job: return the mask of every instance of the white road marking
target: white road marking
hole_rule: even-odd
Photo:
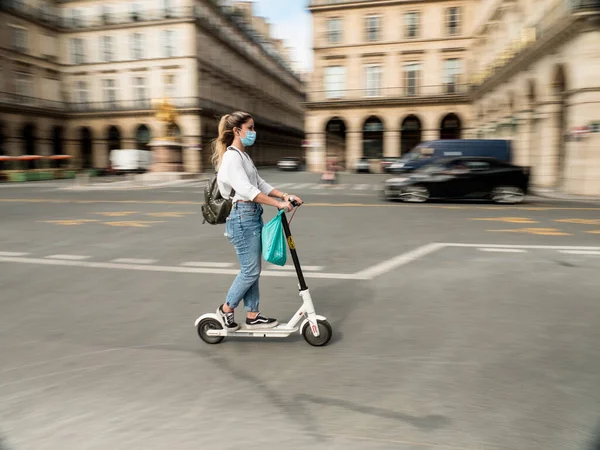
[[[281,266],[273,265],[268,265],[267,267],[272,270],[288,270],[295,271],[295,267],[292,265]],[[322,266],[302,266],[302,271],[305,272],[312,272],[324,270]]]
[[[355,190],[367,190],[369,189],[371,185],[369,184],[356,184],[358,185],[354,185],[353,188]]]
[[[444,244],[436,243],[430,243],[408,252],[402,254],[381,263],[375,265],[356,273],[356,277],[363,279],[371,279],[393,270],[401,266],[405,265],[426,255],[434,252],[444,247]]]
[[[294,183],[279,183],[281,184],[276,184],[275,188],[276,187],[279,191],[279,188],[286,188],[293,187],[294,185]]]
[[[148,264],[152,264],[157,262],[157,260],[153,259],[138,259],[124,258],[121,258],[110,261],[113,263],[122,264],[130,264],[139,265]]]
[[[294,186],[293,185],[293,189],[303,189],[308,187],[314,184],[315,183],[300,183],[302,184],[298,184]]]
[[[586,250],[561,250],[558,252],[566,254],[583,255],[600,255],[600,251]]]
[[[226,268],[231,267],[235,264],[231,263],[227,263],[209,262],[185,262],[187,263],[182,263],[181,266],[186,267],[205,267]]]
[[[25,256],[29,254],[30,253],[18,252],[6,252],[2,251],[4,252],[0,252],[0,256],[10,257],[13,256]]]
[[[469,248],[475,247],[498,248],[510,248],[533,249],[565,250],[589,250],[600,251],[600,247],[596,246],[572,246],[550,245],[530,245],[508,244],[491,244],[481,243],[477,244],[463,243],[440,243],[444,247],[462,247]]]
[[[48,256],[45,258],[52,259],[58,259],[62,260],[79,261],[91,258],[89,257],[91,256],[74,255],[70,255],[64,254],[65,255],[57,254],[59,255],[54,255]]]
[[[496,252],[515,253],[526,253],[527,251],[528,250],[513,248],[478,248],[478,250],[486,252]]]
[[[7,262],[31,264],[78,267],[107,269],[130,270],[175,273],[212,274],[235,276],[240,271],[236,269],[208,268],[203,268],[133,264],[111,263],[97,262],[75,261],[45,259],[39,258],[11,257],[0,257],[0,262]],[[356,274],[334,273],[324,273],[310,272],[305,274],[305,278],[322,279],[349,280],[355,280],[360,279]],[[295,272],[287,271],[263,271],[261,275],[268,277],[296,277]]]

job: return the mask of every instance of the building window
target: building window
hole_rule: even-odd
[[[335,44],[341,42],[342,25],[341,19],[337,18],[330,18],[327,23],[327,39],[330,44]]]
[[[106,108],[116,109],[117,94],[116,81],[113,79],[103,79],[103,97],[105,104]]]
[[[366,92],[366,96],[370,97],[381,96],[381,87],[382,69],[380,65],[369,65],[365,67]]]
[[[12,26],[11,31],[12,40],[11,45],[13,50],[21,52],[27,52],[27,45],[28,41],[27,30],[24,28]]]
[[[83,106],[87,104],[89,101],[89,92],[87,82],[81,80],[76,83],[76,101],[79,105]]]
[[[131,35],[131,43],[132,59],[143,59],[144,55],[143,53],[144,51],[143,38],[144,38],[143,34],[139,33],[135,33]]]
[[[172,4],[172,0],[162,0],[162,6],[165,18],[170,18],[174,17],[174,9]]]
[[[84,43],[82,38],[71,38],[71,46],[72,64],[82,64],[85,62],[84,51]]]
[[[326,98],[339,98],[343,97],[345,86],[345,68],[340,66],[325,67],[325,91]]]
[[[461,60],[456,58],[451,59],[446,59],[444,62],[443,83],[445,88],[446,93],[454,93],[458,92],[460,80],[461,72],[462,72],[461,65]]]
[[[131,19],[134,21],[139,21],[143,19],[141,5],[136,2],[131,4]]]
[[[81,10],[75,8],[71,10],[71,18],[72,26],[75,28],[80,28],[84,26],[84,22]]]
[[[461,13],[461,7],[451,7],[446,9],[446,18],[447,34],[451,36],[460,35]]]
[[[109,62],[114,61],[114,38],[111,36],[101,36],[101,42],[102,62]]]
[[[171,99],[176,98],[177,94],[176,89],[176,76],[173,74],[169,74],[166,76],[165,85],[165,93],[166,97]]]
[[[416,62],[408,63],[404,68],[404,79],[405,95],[409,96],[413,96],[418,95],[419,91],[420,74],[421,70],[421,64]]]
[[[133,81],[134,97],[136,107],[141,108],[148,107],[149,105],[146,86],[146,77],[134,77]]]
[[[101,14],[102,22],[105,24],[110,24],[112,21],[112,15],[111,8],[107,5],[102,5],[101,8]]]
[[[175,30],[163,30],[163,38],[164,46],[163,44],[164,53],[164,57],[168,58],[176,56],[175,43]]]
[[[33,78],[31,74],[21,72],[17,72],[15,79],[15,93],[19,101],[25,104],[30,104],[33,100]]]
[[[366,19],[366,32],[368,41],[376,41],[380,39],[381,29],[381,20],[380,16],[368,16]]]
[[[418,11],[406,13],[405,18],[405,37],[410,39],[419,37],[420,19],[420,14]]]

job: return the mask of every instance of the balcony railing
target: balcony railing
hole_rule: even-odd
[[[67,105],[70,112],[118,112],[141,111],[149,111],[154,109],[153,99],[135,99],[133,100],[121,100],[94,102],[72,102]],[[197,97],[178,97],[170,100],[171,104],[178,109],[187,109],[200,107]]]
[[[52,110],[65,110],[66,106],[65,102],[44,99],[36,97],[4,92],[0,92],[0,105],[6,105],[17,106],[25,108],[51,109]]]
[[[309,7],[320,6],[332,6],[345,4],[350,3],[358,3],[362,2],[365,3],[369,0],[311,0],[309,6]]]
[[[465,84],[451,83],[441,85],[427,86],[422,85],[385,88],[352,89],[336,90],[337,89],[312,91],[308,93],[308,102],[341,102],[359,100],[363,101],[384,100],[405,100],[409,101],[413,99],[417,101],[427,98],[439,98],[465,96],[469,91],[469,85]]]
[[[90,28],[94,27],[144,22],[167,20],[172,19],[191,19],[195,17],[194,8],[190,7],[167,8],[152,10],[143,10],[127,12],[83,15],[79,17],[63,17],[56,13],[57,9],[48,7],[36,7],[25,3],[12,0],[2,0],[0,3],[0,10],[22,15],[58,28],[69,29]]]
[[[116,100],[112,101],[90,102],[67,102],[48,100],[30,96],[26,96],[10,93],[0,92],[0,105],[17,107],[58,110],[64,112],[90,113],[95,112],[122,112],[149,111],[154,109],[153,99]],[[170,100],[173,105],[178,109],[185,109],[198,108],[200,105],[197,97],[178,97]]]
[[[169,8],[153,10],[142,10],[127,12],[109,13],[98,15],[94,15],[66,18],[61,19],[61,24],[63,28],[70,29],[91,28],[115,25],[130,24],[138,22],[152,22],[176,19],[190,19],[194,18],[194,11],[193,7],[179,7],[177,8]]]

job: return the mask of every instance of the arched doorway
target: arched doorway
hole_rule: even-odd
[[[136,149],[141,150],[150,150],[150,147],[148,145],[151,139],[150,129],[145,125],[139,125],[136,131]]]
[[[36,146],[35,125],[27,122],[22,129],[21,137],[22,143],[22,155],[36,155]],[[29,169],[35,169],[35,161],[28,161],[26,167]]]
[[[120,133],[119,129],[115,126],[109,126],[107,134],[107,139],[108,151],[121,148],[121,140]]]
[[[401,156],[407,153],[410,151],[422,141],[422,125],[420,119],[414,115],[408,115],[403,121],[401,127]]]
[[[64,154],[63,141],[63,128],[60,126],[54,126],[52,132],[52,155],[60,155]],[[61,161],[52,161],[52,167],[61,167],[64,163]]]
[[[338,164],[344,167],[346,166],[346,132],[347,128],[345,123],[342,118],[334,117],[327,122],[325,129],[325,158],[334,158]]]
[[[93,167],[93,144],[92,133],[88,127],[82,127],[80,131],[80,149],[81,165],[83,169],[89,169]]]
[[[554,93],[556,98],[559,103],[559,108],[557,114],[557,123],[555,139],[557,140],[556,175],[556,187],[564,187],[565,175],[566,153],[566,145],[565,138],[567,131],[567,107],[566,103],[567,97],[567,82],[565,73],[565,69],[563,65],[559,65],[556,69],[554,79]]]
[[[461,122],[458,116],[453,113],[445,115],[441,122],[440,131],[440,139],[461,139]]]
[[[372,116],[365,121],[363,128],[363,157],[366,158],[381,159],[383,156],[383,141],[384,129],[382,121],[378,117]]]

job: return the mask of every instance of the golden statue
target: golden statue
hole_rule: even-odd
[[[176,119],[178,116],[177,110],[165,95],[162,99],[155,101],[156,117],[158,120],[165,123],[164,134],[160,139],[175,141],[179,139],[178,127],[176,124]],[[166,75],[165,79],[167,85],[172,84],[173,75]]]

